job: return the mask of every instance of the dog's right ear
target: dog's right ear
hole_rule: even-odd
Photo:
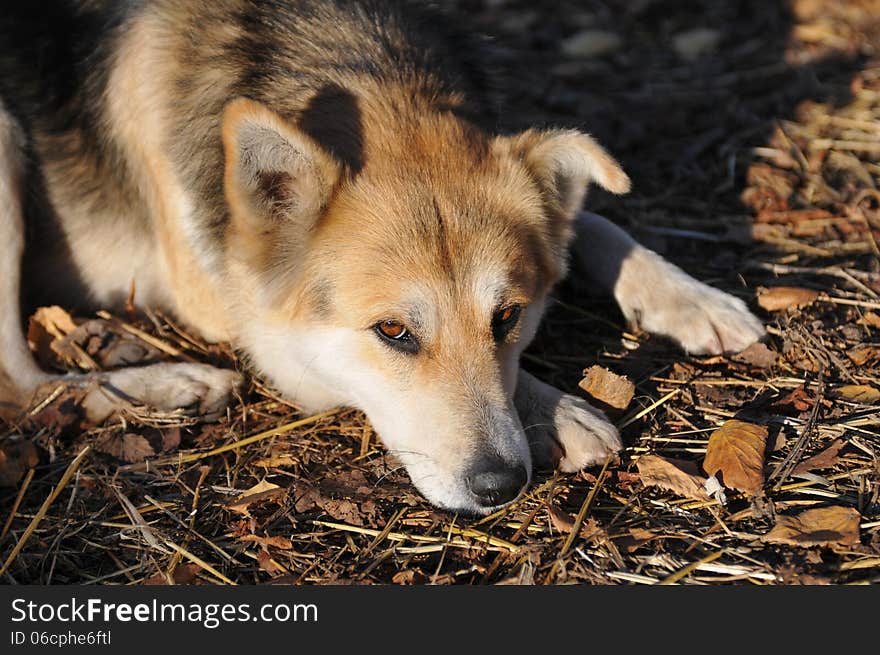
[[[307,135],[260,103],[244,98],[238,98],[229,103],[225,109],[222,121],[222,137],[225,159],[225,193],[235,227],[251,233],[266,234],[281,224],[292,225],[305,232],[313,225],[328,202],[341,173],[340,163]]]

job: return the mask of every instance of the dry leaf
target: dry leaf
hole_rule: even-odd
[[[776,353],[761,342],[756,342],[731,358],[735,362],[743,363],[755,368],[768,368],[775,365],[778,357]]]
[[[811,410],[816,401],[814,397],[811,397],[803,387],[798,387],[782,398],[771,404],[771,406],[781,409],[791,409],[796,413],[800,413]]]
[[[706,457],[703,464],[703,470],[710,476],[719,477],[725,487],[740,490],[754,495],[760,491],[764,483],[763,470],[764,458],[768,431],[768,427],[732,419],[726,422],[710,436]]]
[[[877,359],[880,354],[880,349],[874,346],[867,344],[861,344],[847,351],[847,356],[852,362],[858,366],[862,366]]]
[[[21,440],[13,441],[7,438],[0,449],[0,487],[15,487],[28,469],[36,466],[39,462],[39,456],[36,446],[30,440]]]
[[[286,490],[272,483],[263,480],[245,491],[230,503],[226,505],[226,509],[240,513],[246,516],[250,516],[249,507],[254,504],[278,498],[286,494]]]
[[[271,556],[268,551],[261,549],[257,554],[257,558],[260,568],[274,577],[285,572],[285,570],[272,560]]]
[[[95,443],[95,449],[132,464],[142,462],[148,457],[155,455],[154,450],[147,439],[141,435],[128,433],[120,434],[113,432],[108,432],[101,435]]]
[[[798,287],[779,286],[777,287],[771,287],[759,294],[757,301],[762,308],[768,311],[778,311],[786,309],[808,305],[816,300],[819,296],[819,292],[809,289]]]
[[[239,538],[240,541],[257,543],[264,547],[274,547],[283,550],[291,550],[293,547],[292,543],[289,538],[278,536],[270,536],[264,537],[253,534],[247,534]]]
[[[880,401],[880,390],[868,385],[844,385],[832,391],[834,397],[839,398],[853,402],[869,405],[876,404]]]
[[[323,498],[320,503],[321,507],[332,517],[337,520],[350,525],[363,526],[364,522],[360,511],[356,503],[347,499],[335,499]]]
[[[635,390],[633,383],[624,376],[618,375],[600,366],[593,366],[584,371],[584,376],[579,385],[585,392],[595,399],[617,409],[624,409],[631,403]]]
[[[639,458],[637,465],[643,484],[647,487],[653,486],[670,491],[678,495],[705,501],[708,497],[704,487],[705,478],[699,475],[696,465],[692,462],[665,458],[654,455],[646,455]]]
[[[282,454],[278,455],[274,455],[256,460],[253,465],[269,468],[294,466],[297,462],[298,458],[291,454]]]
[[[632,553],[643,545],[657,536],[653,531],[641,528],[630,528],[628,533],[614,538],[615,545],[620,549],[628,553]]]
[[[29,319],[27,337],[28,344],[36,359],[43,365],[65,365],[65,359],[56,349],[55,344],[76,329],[76,325],[70,315],[59,306],[39,307]]]
[[[857,322],[859,325],[863,325],[874,328],[880,328],[880,316],[874,312],[866,312]]]
[[[574,519],[567,513],[555,505],[548,505],[548,511],[552,525],[561,533],[568,534],[574,526]]]
[[[560,533],[567,534],[574,528],[575,520],[572,516],[560,508],[554,505],[549,505],[548,510],[552,524]],[[591,517],[587,517],[582,522],[579,533],[582,538],[591,539],[603,533],[604,529],[596,520]]]
[[[839,460],[838,454],[845,446],[847,442],[840,438],[832,443],[829,447],[816,455],[800,462],[792,471],[792,474],[799,474],[819,469],[830,468],[837,464]]]
[[[171,579],[169,580],[167,573],[163,571],[155,574],[144,580],[142,584],[146,586],[158,585],[162,586],[171,584],[176,585],[187,585],[193,582],[196,578],[201,569],[198,565],[191,563],[185,563],[177,566],[174,571]]]
[[[165,453],[177,450],[181,441],[181,431],[179,426],[172,426],[161,431],[161,450]]]
[[[426,576],[421,571],[409,569],[407,570],[399,571],[392,576],[392,583],[400,585],[409,585],[420,584],[426,581]]]
[[[806,510],[794,516],[778,516],[776,523],[770,532],[763,536],[762,540],[772,543],[801,546],[828,546],[837,544],[847,546],[859,545],[859,533],[860,513],[854,509],[840,506],[833,506]]]

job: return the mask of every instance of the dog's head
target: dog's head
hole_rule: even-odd
[[[237,99],[225,111],[226,194],[232,215],[227,238],[231,272],[240,291],[239,341],[259,369],[284,394],[306,406],[347,404],[364,410],[388,449],[403,462],[415,485],[435,505],[482,515],[514,499],[527,484],[532,466],[527,439],[512,402],[520,354],[535,334],[549,289],[564,274],[572,221],[591,180],[614,192],[626,192],[630,182],[615,161],[587,135],[572,131],[527,132],[513,137],[492,137],[451,116],[437,112],[380,124],[364,122],[358,135],[336,133],[329,143],[253,101]],[[339,142],[358,143],[357,158],[340,153]]]

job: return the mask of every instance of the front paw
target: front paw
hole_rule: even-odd
[[[534,464],[540,468],[558,467],[563,472],[574,472],[595,464],[603,463],[609,456],[617,453],[622,446],[618,431],[603,414],[578,397],[560,393],[553,406],[547,407],[543,417],[532,415],[533,422],[525,426]]]
[[[210,420],[218,418],[230,403],[235,392],[242,383],[242,376],[234,371],[196,363],[161,363],[143,367],[127,368],[82,377],[78,384],[88,389],[81,403],[89,420],[95,423],[101,423],[112,415],[143,408],[148,412],[171,413]]]
[[[618,290],[618,299],[626,318],[636,321],[645,331],[675,340],[687,353],[716,355],[741,351],[762,338],[766,332],[764,326],[749,310],[742,300],[699,281],[653,253],[644,253],[644,257],[650,257],[649,273],[629,282]]]

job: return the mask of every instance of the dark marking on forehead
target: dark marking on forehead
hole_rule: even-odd
[[[446,228],[441,211],[437,202],[436,197],[432,196],[432,201],[438,225],[437,235],[438,241],[438,248],[443,269],[447,271],[451,277],[454,277],[454,270],[452,264],[452,259],[449,251]]]
[[[310,283],[307,292],[307,297],[309,305],[317,318],[323,320],[327,320],[331,318],[333,309],[333,300],[334,290],[332,282],[325,278],[318,278]]]

